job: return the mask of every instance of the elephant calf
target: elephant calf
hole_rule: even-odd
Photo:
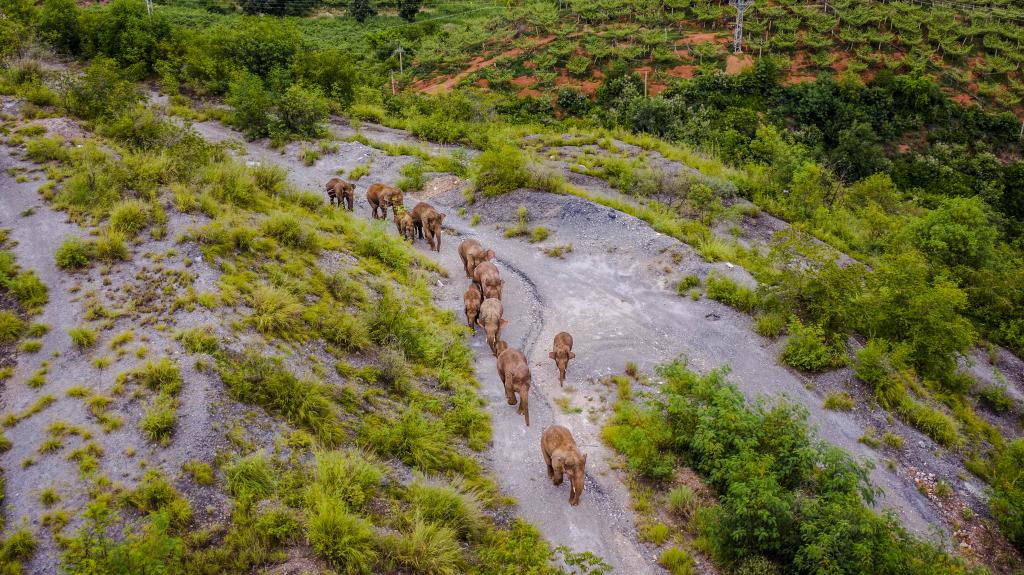
[[[340,207],[345,207],[349,211],[353,211],[354,201],[354,193],[355,189],[354,185],[340,178],[333,178],[326,183],[326,191],[329,198],[329,202],[333,207],[336,203]]]
[[[483,300],[482,295],[476,285],[471,283],[464,295],[464,308],[468,326],[473,334],[475,334],[475,325],[480,312],[481,305]]]
[[[367,200],[371,208],[371,215],[373,219],[385,219],[387,215],[388,206],[392,206],[396,214],[399,207],[404,205],[404,197],[401,190],[387,186],[381,183],[374,183],[367,189]],[[378,208],[381,214],[378,217]]]
[[[394,215],[394,219],[399,235],[410,242],[415,242],[415,235],[413,222],[411,214],[405,210],[401,210]]]
[[[503,319],[503,307],[501,301],[493,298],[489,298],[484,300],[480,307],[479,313],[476,321],[477,325],[485,330],[486,334],[487,342],[494,355],[498,355],[496,349],[497,344],[500,340],[500,331],[508,324],[507,320]]]
[[[478,264],[496,257],[493,249],[484,250],[478,241],[471,239],[466,239],[460,243],[458,251],[463,263],[467,278],[473,278],[473,273]]]
[[[477,264],[473,272],[473,280],[481,290],[485,298],[492,298],[501,300],[504,282],[500,277],[500,273],[495,265],[489,261],[484,261]]]
[[[567,367],[569,360],[574,359],[576,354],[572,352],[573,342],[572,335],[564,331],[557,334],[554,339],[553,350],[549,353],[549,357],[554,360],[559,371],[559,378],[560,386],[563,385]]]
[[[548,476],[556,487],[562,484],[564,475],[568,475],[570,482],[570,495],[569,502],[571,506],[577,506],[585,484],[585,466],[587,459],[587,454],[581,454],[570,431],[562,425],[551,425],[543,431],[541,438],[541,449],[547,468]]]
[[[519,400],[518,413],[524,415],[526,425],[529,426],[529,418],[528,399],[531,382],[531,375],[526,356],[519,350],[514,348],[506,347],[497,358],[497,370],[500,378],[503,383],[507,400],[509,405],[516,405],[516,394],[518,393]]]
[[[412,210],[412,220],[420,238],[426,239],[432,250],[439,252],[441,248],[442,222],[446,215],[437,211],[434,207],[424,202],[420,202]]]

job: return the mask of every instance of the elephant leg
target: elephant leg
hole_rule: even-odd
[[[508,405],[513,406],[511,405],[516,405],[517,401],[516,399],[514,390],[510,386],[506,384],[505,388],[505,392]]]

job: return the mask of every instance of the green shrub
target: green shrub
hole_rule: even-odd
[[[25,323],[20,320],[16,315],[10,312],[0,310],[0,343],[11,343],[17,340],[25,331]]]
[[[677,293],[682,296],[687,294],[690,289],[697,288],[702,284],[699,276],[695,274],[688,274],[677,283],[676,288]]]
[[[41,163],[49,161],[57,161],[61,162],[69,160],[69,155],[63,144],[63,140],[56,138],[39,137],[26,142],[26,152],[30,159],[37,163]]]
[[[115,231],[123,234],[127,237],[133,237],[151,221],[151,213],[150,206],[146,203],[140,200],[136,200],[132,199],[123,201],[114,207],[111,212],[110,219],[110,228]]]
[[[1024,550],[1024,439],[1018,439],[1008,444],[996,458],[992,476],[992,495],[989,503],[992,511],[1002,531],[1018,550]]]
[[[192,512],[188,502],[175,488],[159,470],[153,469],[145,473],[142,480],[134,489],[125,494],[125,499],[127,503],[142,512],[163,512],[167,514],[171,525],[177,528],[184,527],[192,519]]]
[[[857,359],[854,365],[854,373],[856,377],[872,386],[876,397],[883,406],[890,409],[898,407],[909,400],[902,378],[897,371],[897,366],[892,365],[888,344],[884,340],[872,339],[855,355]]]
[[[831,346],[826,340],[824,329],[817,325],[805,325],[798,319],[794,317],[790,321],[788,328],[789,336],[782,354],[782,361],[788,365],[807,371],[815,372],[841,366],[845,361],[845,356],[838,348],[839,344],[833,342]]]
[[[69,270],[75,270],[83,268],[89,264],[92,253],[92,245],[77,236],[68,236],[57,249],[55,253],[55,258],[57,266],[62,269]]]
[[[224,161],[209,166],[202,172],[202,180],[212,197],[217,200],[245,208],[254,207],[260,190],[253,174],[244,165],[231,161]]]
[[[371,163],[367,163],[365,164],[361,164],[349,171],[348,175],[348,179],[354,182],[369,174],[371,169]]]
[[[487,149],[474,160],[472,168],[472,179],[476,188],[485,196],[496,196],[528,185],[530,178],[525,156],[519,149],[507,144]]]
[[[177,400],[163,393],[157,395],[145,411],[140,425],[149,440],[164,445],[169,443],[175,430],[176,420]]]
[[[97,337],[96,331],[84,326],[79,326],[68,330],[68,334],[75,345],[80,349],[85,349],[90,348],[95,344]]]
[[[682,547],[670,547],[663,552],[659,559],[659,563],[663,566],[673,575],[691,575],[694,571],[695,564],[691,556]]]
[[[417,160],[402,167],[401,172],[403,177],[396,183],[397,187],[405,192],[416,192],[421,190],[426,183],[425,174],[425,166],[423,160]]]
[[[333,568],[345,575],[358,575],[370,573],[378,558],[373,528],[367,521],[328,501],[323,501],[318,504],[307,522],[306,535],[310,545],[316,554],[323,559]]]
[[[387,537],[382,543],[385,555],[391,565],[404,572],[428,575],[456,575],[463,572],[463,565],[460,546],[454,531],[450,528],[436,525],[416,516],[410,528],[401,534]]]
[[[920,430],[940,444],[946,447],[952,447],[960,444],[960,435],[956,421],[945,413],[914,401],[909,400],[900,407],[900,413],[915,427]]]
[[[1007,412],[1013,408],[1014,404],[1013,398],[1009,394],[1005,385],[995,384],[990,384],[983,387],[979,393],[979,398],[983,404],[996,413],[1003,413]]]
[[[283,129],[288,133],[302,137],[313,138],[320,136],[324,130],[323,123],[327,120],[329,113],[329,103],[323,96],[319,88],[307,88],[299,84],[291,84],[278,99],[278,117]]]
[[[240,71],[235,74],[230,83],[225,101],[232,109],[231,124],[240,130],[249,138],[254,139],[269,135],[272,121],[273,103],[273,96],[265,87],[262,80],[257,76],[245,71]]]
[[[852,411],[855,405],[853,398],[851,397],[849,393],[844,391],[845,392],[840,392],[830,393],[826,398],[824,402],[824,408],[829,410],[838,411]]]
[[[277,164],[266,162],[260,162],[248,170],[256,187],[263,192],[271,196],[278,196],[285,192],[288,188],[287,179],[287,173],[285,169]]]

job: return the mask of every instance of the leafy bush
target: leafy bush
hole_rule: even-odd
[[[835,342],[831,345],[826,341],[824,330],[820,325],[805,325],[796,318],[792,318],[788,326],[789,336],[782,354],[782,361],[788,365],[807,371],[815,372],[843,365],[846,357],[837,348]]]
[[[530,177],[526,162],[526,158],[520,150],[510,145],[506,144],[487,149],[474,160],[472,168],[472,179],[476,187],[483,195],[488,197],[500,195],[528,185]]]
[[[74,55],[79,48],[80,36],[78,8],[74,0],[44,0],[40,11],[37,25],[41,38],[63,54]]]
[[[1020,550],[1024,550],[1024,439],[1017,439],[1009,444],[996,458],[991,482],[992,492],[990,507],[1003,533]]]
[[[254,74],[244,71],[240,71],[235,74],[230,83],[225,101],[232,107],[233,113],[231,119],[231,123],[249,138],[259,138],[269,135],[273,117],[273,98],[271,93],[265,88],[262,80]]]
[[[299,84],[291,84],[278,99],[278,117],[282,127],[286,133],[303,137],[314,138],[320,136],[324,130],[323,123],[327,120],[329,113],[329,106],[327,101],[323,96],[319,88],[307,88]]]
[[[0,311],[0,343],[11,343],[15,341],[24,333],[26,326],[14,313],[6,311]]]
[[[67,270],[75,270],[83,268],[89,265],[91,254],[92,256],[92,245],[77,236],[68,236],[57,249],[55,253],[55,258],[56,264],[59,268]]]
[[[122,78],[120,68],[114,61],[107,58],[96,58],[86,69],[83,75],[70,82],[64,95],[64,100],[69,111],[76,116],[87,119],[111,118],[126,111],[138,101],[140,97],[132,84]]]
[[[979,393],[979,399],[994,412],[999,413],[1004,413],[1012,409],[1014,405],[1013,399],[1009,394],[1005,385],[995,384],[990,384],[983,387]]]

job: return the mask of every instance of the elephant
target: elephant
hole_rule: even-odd
[[[371,208],[371,215],[373,219],[386,219],[388,206],[392,206],[397,215],[399,206],[404,206],[404,197],[401,190],[387,186],[381,183],[374,183],[367,189],[367,200]],[[378,217],[378,209],[381,211]]]
[[[481,290],[485,298],[501,299],[504,283],[496,266],[491,261],[484,261],[477,264],[473,272],[473,277],[474,281]]]
[[[479,313],[475,323],[485,330],[487,342],[492,352],[497,357],[496,346],[497,342],[500,341],[500,331],[508,324],[507,320],[503,319],[503,307],[501,301],[497,299],[492,298],[484,300],[480,307]]]
[[[565,374],[569,360],[574,359],[576,354],[572,352],[573,340],[572,335],[564,331],[557,334],[554,339],[553,350],[549,353],[549,357],[554,360],[559,371],[559,378],[560,386],[564,384]]]
[[[459,254],[463,263],[467,278],[472,278],[474,270],[479,263],[493,259],[495,257],[495,253],[493,249],[484,250],[478,241],[471,239],[467,239],[460,243],[459,250]]]
[[[529,426],[529,418],[528,399],[531,382],[531,374],[526,357],[520,350],[510,347],[506,347],[497,358],[497,371],[505,389],[506,398],[509,405],[516,405],[516,394],[518,393],[519,400],[518,413],[524,415],[526,426]]]
[[[333,178],[326,183],[326,191],[328,195],[330,203],[333,207],[336,202],[339,207],[345,207],[349,211],[353,211],[354,207],[354,193],[355,189],[354,185],[340,178]]]
[[[394,215],[394,219],[398,233],[402,237],[412,243],[414,243],[415,239],[414,227],[411,214],[403,209]]]
[[[556,487],[562,484],[564,475],[568,475],[570,482],[570,495],[569,502],[571,506],[579,505],[579,500],[584,488],[585,478],[585,466],[587,459],[587,454],[581,454],[571,433],[566,427],[559,425],[551,425],[544,430],[541,437],[541,447],[549,478]]]
[[[442,223],[446,215],[438,212],[434,207],[424,202],[420,202],[412,209],[412,218],[419,238],[426,239],[432,250],[440,252],[441,247]]]
[[[483,299],[482,295],[476,285],[471,283],[464,294],[464,308],[468,326],[473,334],[476,334],[475,326],[477,318],[479,315]]]

